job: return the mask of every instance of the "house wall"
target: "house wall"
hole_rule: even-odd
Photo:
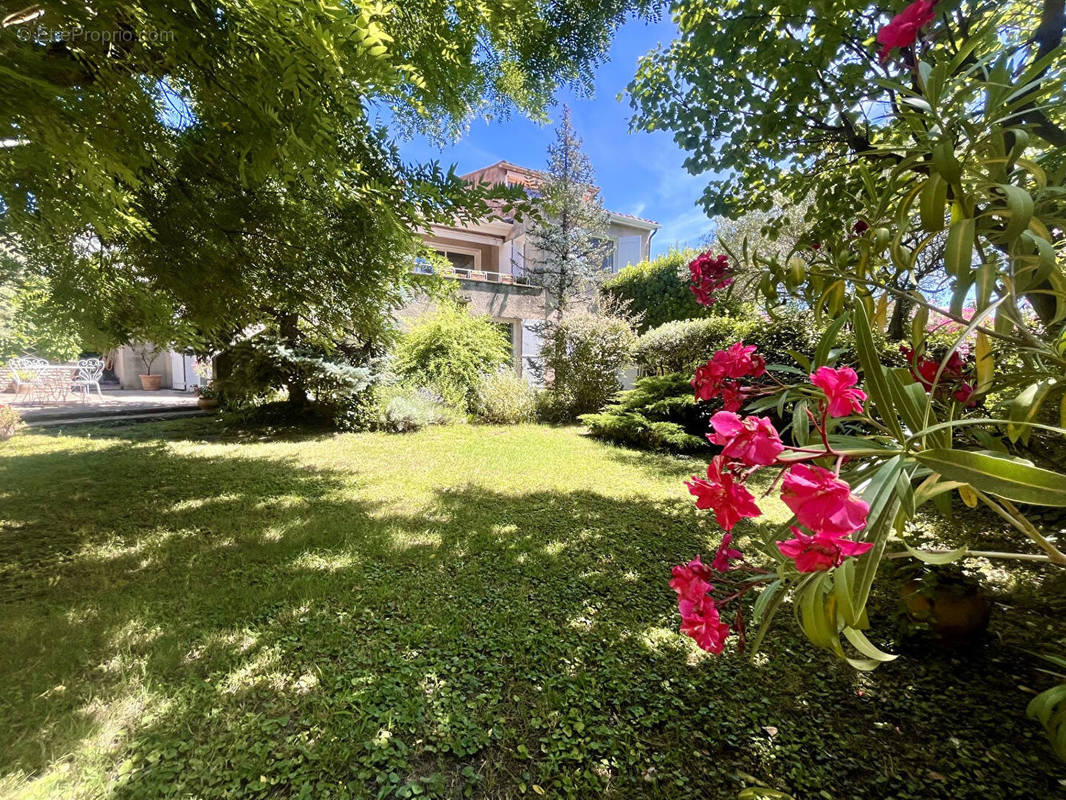
[[[623,222],[613,221],[608,230],[608,234],[616,243],[614,271],[618,271],[628,265],[649,259],[651,238],[653,231],[646,228],[628,225]],[[639,245],[635,247],[629,247],[630,241],[635,244],[634,240],[639,240]]]
[[[144,373],[144,366],[134,346],[122,346],[115,352],[115,365],[114,370],[122,388],[127,389],[141,389],[139,375]],[[162,376],[162,388],[172,388],[171,364],[170,351],[162,349],[151,366],[151,372]]]
[[[512,344],[512,353],[516,371],[522,375],[529,376],[529,363],[540,356],[540,339],[532,328],[547,318],[546,293],[542,288],[491,283],[475,280],[457,279],[457,296],[466,303],[472,313],[487,316],[496,321],[511,324],[513,329]],[[414,295],[396,315],[401,327],[409,326],[414,320],[436,308],[436,302],[425,295]]]

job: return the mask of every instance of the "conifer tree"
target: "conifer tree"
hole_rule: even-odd
[[[591,297],[600,281],[611,273],[604,264],[613,247],[607,236],[609,217],[600,199],[591,162],[581,148],[582,143],[572,124],[569,108],[564,106],[562,119],[556,131],[555,142],[548,149],[548,170],[541,187],[540,220],[535,223],[529,235],[534,252],[526,271],[532,281],[545,287],[553,316],[558,321],[580,297]]]

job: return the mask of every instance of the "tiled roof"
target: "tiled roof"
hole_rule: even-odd
[[[544,176],[546,173],[544,171],[522,166],[503,160],[494,163],[478,169],[469,172],[460,176],[462,179],[468,179],[475,175],[497,167],[526,173],[538,176]],[[608,211],[612,216],[629,219],[658,228],[659,224],[653,220],[622,212]]]
[[[613,212],[608,212],[616,217],[620,217],[637,221],[650,225],[656,226],[658,229],[659,225],[656,221],[634,215],[621,212]]]
[[[542,176],[545,174],[543,171],[518,165],[504,160],[502,160],[486,166],[469,172],[459,177],[464,178],[468,178],[474,175],[495,167],[501,167],[505,169],[511,169],[516,171],[529,173],[535,175]]]

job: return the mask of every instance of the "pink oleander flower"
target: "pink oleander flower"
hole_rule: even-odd
[[[810,376],[810,382],[823,390],[827,398],[829,415],[839,417],[863,413],[863,403],[867,398],[866,393],[855,387],[858,382],[857,372],[849,367],[833,368],[823,366]]]
[[[792,540],[777,542],[777,546],[782,555],[793,560],[798,571],[804,573],[826,570],[841,564],[846,557],[857,556],[869,551],[874,545],[870,542],[856,542],[846,538],[837,538],[819,535],[813,536],[805,534],[798,527],[790,526],[794,536]]]
[[[845,536],[861,529],[866,525],[869,508],[868,504],[851,493],[849,484],[835,476],[830,470],[808,464],[796,464],[785,474],[781,499],[796,516],[798,521],[817,535],[833,537]]]
[[[691,384],[694,390],[696,399],[707,401],[717,396],[721,393],[723,381],[725,377],[720,366],[711,361],[697,368]]]
[[[976,387],[966,379],[966,363],[958,351],[953,351],[949,356],[943,370],[940,369],[941,361],[923,357],[917,357],[912,349],[905,345],[900,345],[900,351],[909,363],[911,373],[927,392],[934,391],[941,397],[948,394],[959,403],[968,406],[976,405],[977,401],[973,396],[976,392]]]
[[[737,459],[750,466],[765,466],[774,464],[784,447],[769,418],[749,416],[742,419],[734,412],[726,410],[715,413],[710,421],[715,433],[708,434],[708,439],[714,444],[721,445],[723,456]]]
[[[714,589],[708,581],[712,571],[697,557],[686,565],[677,565],[671,569],[673,577],[669,584],[678,595],[678,606],[682,621],[680,631],[694,639],[699,647],[710,652],[721,653],[729,631],[729,626],[721,622],[714,600],[708,593]]]
[[[744,346],[743,342],[737,342],[725,350],[717,351],[707,363],[697,368],[694,378],[691,382],[697,399],[707,401],[720,396],[726,409],[735,412],[742,406],[746,396],[744,387],[740,385],[739,380],[746,377],[758,377],[766,373],[765,359],[755,352],[755,346]]]
[[[734,382],[728,382],[722,386],[719,393],[722,400],[723,408],[728,411],[733,412],[739,411],[746,399],[746,395],[743,388]]]
[[[933,21],[936,16],[935,8],[936,0],[917,0],[909,5],[880,30],[877,36],[877,42],[881,45],[880,58],[882,63],[888,60],[893,49],[912,46],[917,39],[921,28]]]
[[[762,512],[755,503],[753,495],[742,485],[736,482],[734,476],[728,469],[728,460],[720,454],[712,460],[707,469],[707,480],[692,476],[692,480],[684,482],[696,499],[696,508],[713,510],[718,524],[728,532],[743,518],[760,516]]]
[[[704,594],[714,587],[708,582],[713,570],[702,563],[698,554],[695,559],[691,561],[686,565],[678,565],[672,568],[673,577],[669,584],[671,588],[675,590],[679,597],[696,597]]]
[[[724,645],[729,633],[729,626],[721,622],[717,608],[709,595],[704,595],[698,598],[681,598],[678,603],[682,621],[679,631],[693,639],[700,648],[706,651],[718,654],[724,651]]]
[[[966,406],[976,405],[976,401],[972,397],[976,390],[973,384],[964,382],[952,393],[952,397],[959,403]]]
[[[725,572],[729,570],[731,561],[742,559],[743,555],[741,551],[730,547],[733,537],[732,533],[725,533],[723,537],[711,565],[711,569],[718,572]]]
[[[733,279],[727,256],[721,255],[716,257],[708,251],[699,255],[689,264],[690,274],[690,289],[695,296],[698,303],[708,307],[713,305],[715,301],[714,292],[727,287],[733,283]]]
[[[728,349],[717,351],[712,358],[712,362],[718,365],[725,376],[731,378],[758,377],[764,375],[766,371],[764,358],[756,353],[756,345],[745,346],[741,340],[731,345]]]

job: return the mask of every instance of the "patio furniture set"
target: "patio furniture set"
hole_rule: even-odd
[[[71,393],[80,394],[83,402],[87,401],[93,388],[102,400],[100,383],[104,370],[104,361],[95,358],[83,359],[71,364],[50,364],[46,359],[26,357],[11,359],[8,363],[8,371],[15,388],[15,403],[19,400],[20,395],[26,397],[29,403],[41,405],[65,402]]]

